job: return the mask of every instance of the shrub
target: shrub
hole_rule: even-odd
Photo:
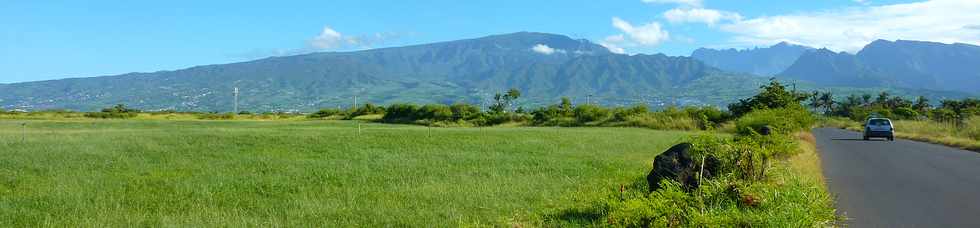
[[[418,109],[418,113],[415,115],[417,120],[419,119],[431,121],[447,121],[452,119],[453,115],[452,109],[448,106],[439,104],[427,104]]]
[[[325,109],[322,109],[308,116],[310,118],[325,118],[334,116],[347,115],[345,114],[347,113],[342,110],[335,108],[329,108]]]
[[[235,118],[235,115],[232,113],[201,113],[203,114],[198,114],[197,118],[199,119],[208,120],[230,120]]]
[[[736,121],[736,132],[740,135],[755,135],[764,126],[769,126],[775,133],[784,134],[789,134],[810,128],[816,122],[809,112],[801,107],[795,108],[769,109],[752,111]]]
[[[348,119],[352,119],[359,116],[370,115],[384,114],[385,112],[385,108],[383,107],[374,105],[370,103],[367,103],[362,106],[354,109],[349,112],[345,118]]]
[[[607,126],[616,126],[639,127],[662,130],[698,130],[699,126],[698,121],[686,115],[674,115],[664,112],[654,112],[645,114],[629,116],[623,122],[615,122],[607,124]]]
[[[544,107],[535,110],[531,113],[533,117],[532,119],[534,124],[539,125],[544,125],[562,117],[562,111],[558,105],[552,105]]]
[[[612,121],[626,121],[630,117],[642,115],[649,113],[649,108],[645,105],[638,105],[628,108],[624,108],[620,107],[613,109],[613,117]]]
[[[939,122],[946,122],[958,119],[959,117],[953,110],[947,109],[935,109],[931,111],[929,115],[932,120]]]
[[[916,119],[919,117],[919,113],[911,108],[907,107],[902,107],[894,109],[893,116],[898,118],[899,119]]]
[[[579,124],[585,124],[591,122],[603,121],[609,118],[610,114],[609,110],[599,106],[590,104],[586,104],[584,105],[580,105],[574,108],[573,114],[575,118]]]
[[[135,117],[142,111],[135,109],[131,109],[122,104],[121,104],[108,108],[102,109],[100,112],[87,113],[83,116],[91,118],[100,118],[104,119],[117,118],[130,118]]]
[[[735,117],[740,117],[755,110],[787,108],[800,106],[800,102],[806,99],[808,95],[802,93],[798,93],[794,91],[789,91],[780,83],[774,79],[771,79],[769,84],[761,86],[761,92],[751,98],[743,99],[729,105],[729,109]]]
[[[450,109],[452,113],[452,119],[457,121],[462,120],[471,120],[477,118],[481,112],[479,107],[473,105],[460,103],[457,103],[450,106]]]
[[[413,104],[392,104],[387,107],[385,115],[381,118],[383,122],[392,123],[411,123],[419,119],[418,113],[419,107]]]

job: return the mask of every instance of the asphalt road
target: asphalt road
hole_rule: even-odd
[[[822,159],[822,165],[829,189],[837,198],[838,213],[846,218],[845,225],[849,227],[980,227],[980,153],[925,143],[899,139],[895,141],[862,141],[861,133],[837,129],[822,128],[813,130]]]

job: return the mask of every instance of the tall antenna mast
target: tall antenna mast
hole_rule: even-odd
[[[239,110],[238,105],[239,93],[239,89],[240,88],[236,87],[234,89],[234,114],[238,114],[239,113],[238,108]]]

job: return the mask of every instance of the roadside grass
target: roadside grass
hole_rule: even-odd
[[[674,182],[662,182],[663,189],[649,193],[644,176],[649,169],[634,173],[631,179],[605,187],[605,197],[597,198],[600,193],[592,192],[582,192],[568,195],[571,203],[562,208],[555,208],[541,215],[512,218],[518,226],[569,227],[760,227],[826,227],[837,226],[840,220],[835,213],[834,200],[827,189],[813,135],[807,132],[792,134],[796,142],[795,151],[786,156],[771,161],[765,178],[759,181],[747,182],[728,176],[705,181],[699,189],[687,193]]]
[[[896,137],[932,143],[945,145],[958,148],[980,152],[980,116],[976,116],[962,122],[961,124],[948,123],[944,123],[928,120],[894,120],[895,131]],[[844,118],[825,118],[820,122],[824,126],[833,127],[857,131],[864,131],[860,123]]]
[[[194,119],[170,120],[166,117],[141,115],[131,120],[99,120],[67,118],[56,120],[0,120],[0,209],[0,227],[196,226],[272,227],[281,226],[459,226],[510,225],[520,218],[529,218],[575,204],[575,199],[594,199],[606,197],[610,186],[634,182],[639,174],[645,174],[654,156],[693,133],[629,128],[528,128],[521,127],[442,128],[364,123],[358,124],[352,121],[206,121]],[[20,124],[27,122],[26,135]]]

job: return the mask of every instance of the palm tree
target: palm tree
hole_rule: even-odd
[[[828,92],[822,94],[819,99],[822,106],[825,107],[825,114],[830,113],[834,110],[833,109],[835,102],[834,102],[832,93],[828,91]]]

